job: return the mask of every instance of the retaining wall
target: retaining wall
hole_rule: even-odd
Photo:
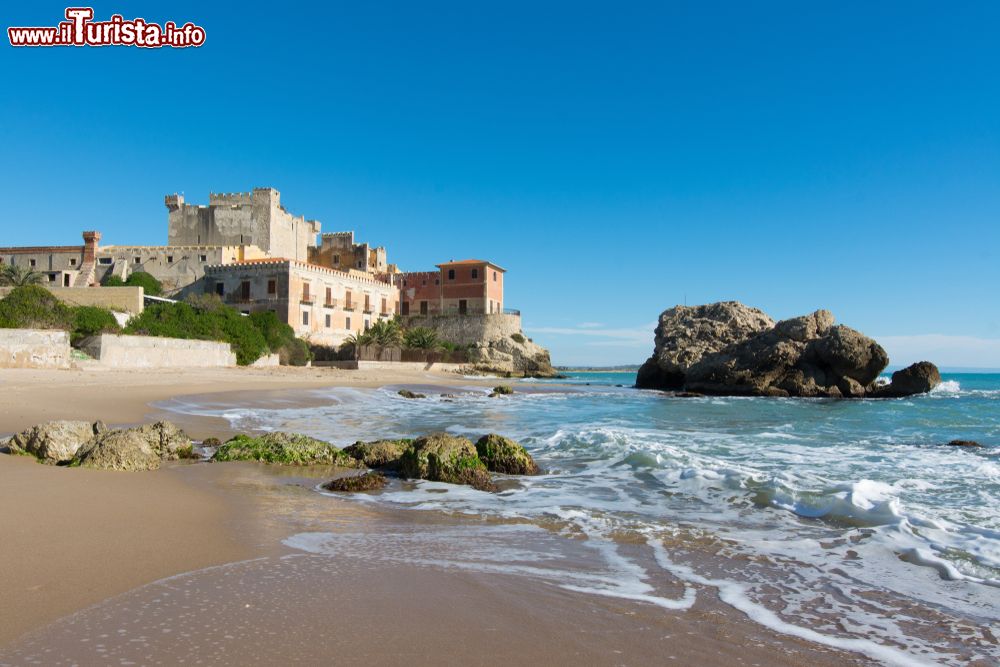
[[[505,314],[467,314],[465,315],[448,315],[410,316],[405,319],[407,327],[427,327],[436,331],[440,339],[462,345],[508,338],[513,334],[521,332],[521,315]]]
[[[0,368],[49,368],[62,369],[70,367],[70,353],[69,336],[66,331],[26,329],[0,329]]]
[[[223,367],[236,365],[236,357],[228,343],[209,341],[140,336],[104,334],[84,339],[80,344],[80,349],[99,361],[102,366],[114,368],[167,368],[190,367]]]

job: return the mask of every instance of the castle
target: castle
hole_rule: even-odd
[[[44,274],[49,284],[62,287],[97,287],[111,275],[126,280],[133,272],[145,271],[162,282],[165,297],[181,299],[191,294],[212,293],[244,313],[270,310],[293,327],[297,335],[318,344],[338,345],[351,335],[367,330],[373,322],[398,316],[473,315],[498,315],[504,313],[503,284],[505,269],[486,260],[449,261],[437,265],[437,271],[406,273],[387,261],[386,248],[355,242],[353,231],[321,234],[321,223],[288,213],[275,188],[255,188],[249,193],[210,193],[208,206],[188,204],[180,194],[167,195],[164,200],[168,213],[167,246],[101,245],[101,232],[83,231],[83,246],[0,247],[0,261]]]

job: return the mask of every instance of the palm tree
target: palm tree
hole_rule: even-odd
[[[440,343],[436,331],[426,327],[414,327],[405,331],[403,337],[405,347],[412,349],[432,350],[438,347]]]
[[[22,286],[38,284],[42,282],[43,278],[42,274],[30,269],[25,269],[16,265],[3,265],[0,269],[0,285],[17,287]]]
[[[402,341],[402,330],[398,321],[394,319],[390,320],[380,320],[373,323],[366,333],[370,338],[372,343],[381,347],[392,347],[400,345]]]

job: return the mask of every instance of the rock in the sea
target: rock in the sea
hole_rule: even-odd
[[[401,456],[411,444],[413,440],[405,439],[398,440],[381,440],[369,442],[359,441],[343,449],[344,453],[361,462],[370,468],[398,469]]]
[[[899,372],[890,385],[878,387],[873,383],[889,362],[886,351],[874,340],[847,326],[835,325],[833,315],[824,310],[775,323],[762,312],[734,302],[692,307],[677,307],[664,312],[656,329],[654,355],[638,370],[636,387],[679,390],[714,395],[781,396],[847,398],[903,396],[928,391],[941,381],[936,368],[926,361]]]
[[[376,472],[368,472],[363,474],[337,478],[323,485],[323,488],[329,491],[344,492],[354,492],[376,490],[384,488],[388,483],[387,479],[383,474]]]
[[[50,421],[30,428],[15,435],[6,443],[12,454],[25,454],[34,456],[41,462],[51,464],[70,462],[82,446],[92,439],[99,430],[98,423],[103,428],[103,422],[92,423],[85,421]]]
[[[558,376],[558,372],[552,367],[549,351],[520,334],[516,337],[503,336],[477,342],[468,348],[468,357],[471,365],[464,372],[486,374],[501,374],[510,376],[547,378]]]
[[[687,370],[707,354],[719,351],[732,344],[742,342],[754,335],[774,327],[774,321],[760,310],[748,307],[738,302],[732,301],[696,306],[677,306],[661,313],[655,332],[655,343],[653,355],[640,368],[637,375],[636,386],[640,388],[667,389],[674,390],[683,389]]]
[[[208,437],[203,440],[201,444],[202,447],[211,447],[216,448],[221,446],[222,442],[218,438],[214,437]]]
[[[489,397],[493,397],[505,395],[511,395],[514,393],[514,389],[509,385],[499,385],[494,387],[492,391],[489,395]]]
[[[979,448],[983,446],[976,441],[966,440],[953,440],[946,443],[947,446],[960,447],[975,448]]]
[[[479,439],[476,444],[476,450],[480,459],[486,466],[489,471],[513,475],[536,475],[540,473],[539,467],[525,448],[518,443],[508,438],[495,434],[489,434]]]
[[[151,439],[149,434],[136,429],[118,429],[103,432],[95,436],[87,443],[79,449],[72,464],[92,468],[125,471],[157,470],[161,464],[161,455],[158,449],[158,441]]]
[[[221,445],[212,457],[212,461],[253,461],[265,463],[285,465],[331,465],[356,468],[364,466],[361,462],[328,443],[300,434],[280,432],[272,432],[256,437],[238,435]]]
[[[484,464],[479,458],[475,447],[470,440],[445,433],[434,433],[415,440],[403,455],[400,461],[400,472],[404,477],[458,484],[466,484],[483,491],[495,491],[496,489]]]
[[[941,383],[941,378],[939,370],[933,363],[926,361],[920,361],[893,373],[889,384],[875,388],[871,394],[876,397],[884,397],[888,398],[903,397],[931,391]]]
[[[409,399],[419,399],[426,398],[426,395],[418,393],[416,393],[406,389],[402,389],[397,392],[401,397]]]

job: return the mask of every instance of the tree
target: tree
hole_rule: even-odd
[[[43,279],[43,275],[33,270],[14,265],[3,265],[0,269],[0,285],[17,287],[20,286],[33,285],[41,283]]]

